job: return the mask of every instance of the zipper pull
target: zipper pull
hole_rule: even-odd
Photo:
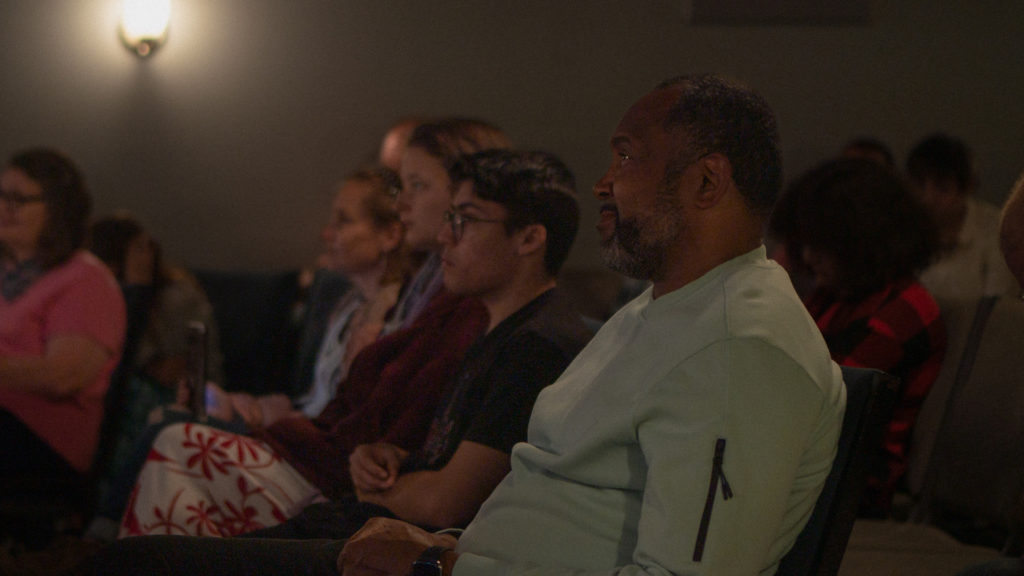
[[[721,484],[723,500],[728,500],[734,495],[724,473],[723,467],[724,453],[726,442],[726,438],[718,438],[716,442],[715,453],[713,461],[713,469]]]
[[[733,492],[724,474],[723,465],[726,438],[716,438],[709,489],[698,530],[693,556],[693,562],[700,562],[702,559],[713,508],[719,486],[721,486],[723,500],[728,500],[733,496]]]

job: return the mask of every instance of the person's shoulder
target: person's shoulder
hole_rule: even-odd
[[[566,294],[556,287],[539,297],[539,301],[533,303],[528,315],[513,332],[512,339],[532,339],[548,343],[575,355],[592,337],[593,333],[585,324],[582,317]]]
[[[180,308],[184,306],[206,306],[210,305],[206,294],[196,276],[184,268],[176,266],[167,266],[164,270],[164,274],[167,281],[161,289],[161,298],[170,308]]]
[[[41,279],[37,294],[41,301],[47,301],[55,313],[68,317],[72,316],[93,321],[102,318],[101,324],[110,327],[111,343],[115,334],[123,329],[125,318],[125,302],[120,286],[105,264],[92,254],[80,250]]]
[[[791,382],[794,386],[794,390],[806,389],[808,386],[819,390],[826,395],[832,395],[837,387],[841,385],[842,377],[837,364],[832,360],[827,348],[809,345],[807,351],[795,349],[784,342],[770,340],[762,338],[737,338],[729,341],[726,345],[733,365],[740,370],[753,370],[763,379]],[[740,378],[735,384],[743,386],[751,385],[758,386],[756,381],[747,382]]]
[[[53,271],[54,277],[62,282],[77,286],[112,291],[120,293],[117,282],[107,266],[94,255],[86,251],[78,251]]]
[[[780,356],[787,357],[819,379],[832,369],[826,365],[831,361],[828,348],[816,324],[797,294],[785,271],[773,262],[767,261],[748,268],[733,277],[725,292],[726,340],[754,342],[765,349],[776,350]]]
[[[920,316],[933,319],[940,315],[940,307],[936,299],[926,287],[921,282],[914,278],[910,278],[901,283],[898,294],[900,300],[907,302],[913,306]]]
[[[739,270],[728,278],[723,287],[724,313],[726,317],[728,336],[745,337],[754,334],[764,334],[766,329],[773,335],[782,327],[813,332],[813,321],[784,269],[772,261],[765,260]]]
[[[982,220],[988,222],[999,220],[1001,212],[1000,208],[988,201],[971,195],[968,199],[968,208],[974,216]]]
[[[926,287],[914,278],[909,278],[895,284],[888,300],[872,314],[869,322],[877,331],[904,342],[914,340],[919,347],[928,342],[934,353],[942,353],[945,347],[946,331],[944,316],[939,304]]]
[[[970,195],[967,200],[968,209],[964,225],[961,231],[961,242],[968,243],[979,240],[992,247],[997,246],[1001,214],[1000,208],[982,199]]]
[[[83,250],[79,250],[74,253],[62,264],[59,267],[72,273],[83,274],[99,274],[107,276],[111,276],[109,269],[99,258],[90,252]]]

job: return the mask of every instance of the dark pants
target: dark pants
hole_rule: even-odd
[[[137,575],[159,576],[174,575],[247,576],[265,574],[279,576],[332,576],[336,574],[336,561],[346,541],[342,540],[294,540],[259,538],[202,538],[179,536],[141,536],[120,540],[102,549],[82,573],[100,576]]]
[[[387,508],[359,502],[354,498],[346,498],[338,501],[311,505],[298,515],[277,526],[228,539],[175,536],[143,536],[120,540],[102,549],[82,573],[87,574],[118,575],[122,574],[222,576],[264,574],[285,575],[335,575],[337,559],[346,540],[372,517],[395,517]]]
[[[72,479],[81,476],[65,459],[54,451],[50,446],[19,419],[6,410],[0,407],[0,441],[3,445],[2,452],[3,456],[0,460],[0,478],[23,477],[27,475],[34,475]]]
[[[0,541],[10,538],[31,549],[45,547],[56,534],[56,527],[65,520],[84,518],[88,513],[92,499],[88,477],[75,469],[19,419],[4,409],[0,408],[0,509]]]

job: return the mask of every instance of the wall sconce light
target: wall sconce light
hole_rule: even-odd
[[[126,47],[140,57],[144,58],[149,56],[166,41],[171,8],[169,0],[124,0],[119,30],[122,41]]]

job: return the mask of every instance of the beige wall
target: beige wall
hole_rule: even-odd
[[[1024,162],[1024,2],[923,0],[875,2],[871,25],[852,27],[695,27],[685,23],[686,2],[666,0],[578,1],[525,0],[405,1],[367,0],[177,0],[168,44],[149,61],[140,61],[121,47],[115,35],[117,0],[4,0],[0,5],[0,155],[29,145],[46,144],[62,147],[81,163],[93,188],[98,214],[125,207],[143,217],[172,258],[192,266],[232,269],[278,269],[295,267],[312,258],[333,183],[375,151],[379,136],[394,117],[410,114],[482,116],[506,128],[520,145],[558,152],[575,171],[585,194],[607,161],[606,139],[625,106],[664,77],[686,72],[717,71],[740,77],[764,92],[780,117],[788,177],[833,153],[851,135],[872,134],[887,140],[901,159],[919,137],[938,128],[959,134],[975,148],[981,171],[983,197],[1001,202]],[[592,229],[594,201],[584,197],[585,222],[571,262],[576,266],[598,266]]]

